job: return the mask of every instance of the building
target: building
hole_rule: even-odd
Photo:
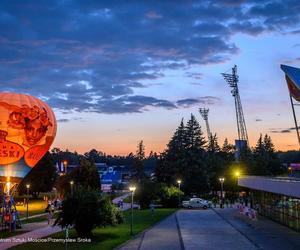
[[[252,206],[257,206],[260,214],[289,227],[298,231],[300,231],[300,178],[286,177],[273,177],[251,176],[241,176],[238,180],[238,185],[248,189]]]

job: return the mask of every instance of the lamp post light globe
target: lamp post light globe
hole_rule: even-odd
[[[136,188],[135,186],[130,186],[129,189],[131,192],[135,192]]]
[[[136,189],[136,187],[134,186],[129,186],[129,189],[131,193],[131,224],[130,231],[132,237],[133,235],[133,199],[134,193]]]

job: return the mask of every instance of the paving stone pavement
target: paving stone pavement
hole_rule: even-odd
[[[126,244],[117,249],[122,250],[182,250],[183,248],[180,239],[176,217],[176,214],[173,214],[168,217],[155,225],[151,228],[147,230],[136,238],[130,241]]]

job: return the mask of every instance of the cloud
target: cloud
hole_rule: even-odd
[[[240,33],[257,36],[266,32],[281,32],[285,30],[296,34],[299,30],[300,2],[296,0],[262,0],[236,1],[232,0],[178,1],[135,1],[120,3],[116,1],[66,1],[54,0],[47,5],[41,1],[0,1],[0,74],[1,90],[29,93],[36,96],[42,96],[51,106],[64,112],[71,111],[84,111],[104,113],[112,113],[145,112],[149,107],[170,109],[202,103],[213,103],[217,100],[183,98],[174,103],[166,99],[155,98],[155,94],[140,96],[136,94],[138,88],[143,88],[144,92],[167,74],[168,70],[177,70],[188,71],[191,66],[224,63],[239,52],[239,47],[231,40],[235,34]],[[201,73],[186,73],[185,77],[190,77],[197,80],[202,79]]]
[[[198,104],[214,105],[215,104],[219,102],[221,100],[217,97],[210,96],[206,96],[204,97],[200,97],[196,99],[192,98],[182,99],[177,101],[176,104],[181,107],[187,107],[194,106]]]
[[[70,119],[66,119],[65,118],[61,119],[57,119],[57,122],[60,123],[65,123],[70,121]]]
[[[274,128],[268,130],[272,133],[290,133],[294,131],[295,129],[296,131],[296,127],[292,127],[292,128],[283,129],[279,128]],[[298,127],[299,128],[300,130],[300,127]]]

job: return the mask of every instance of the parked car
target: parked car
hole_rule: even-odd
[[[211,207],[211,202],[200,198],[191,198],[191,199],[187,201],[183,201],[182,204],[183,207],[186,208],[190,208],[188,209],[195,208],[201,208],[206,209]]]

